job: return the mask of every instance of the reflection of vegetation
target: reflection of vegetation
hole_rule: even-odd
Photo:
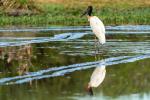
[[[29,45],[27,45],[23,47],[21,51],[22,52],[18,52],[21,53],[17,55],[19,55],[18,63],[19,61],[19,66],[18,71],[19,75],[26,74],[24,73],[28,72],[30,66],[31,67],[32,66],[31,59],[32,54],[31,51],[31,46]]]
[[[37,44],[36,43],[35,47],[38,47],[34,49],[34,52],[38,53],[34,55],[36,55],[36,59],[35,59],[36,61],[33,60],[33,62],[35,65],[36,66],[41,67],[39,68],[50,67],[56,67],[64,65],[69,65],[71,64],[83,62],[83,60],[86,60],[88,61],[92,58],[87,58],[85,59],[85,57],[79,56],[69,56],[64,54],[60,54],[60,51],[56,49],[53,49],[49,48],[50,43],[46,43],[42,44],[44,43],[40,44],[41,43]],[[62,44],[58,42],[58,43],[56,42],[55,44],[55,42],[50,45],[52,46],[62,46]],[[46,48],[41,48],[41,47],[45,47]],[[38,63],[36,62],[38,59]],[[43,59],[45,60],[40,60]]]
[[[20,46],[19,48],[15,47],[11,47],[3,49],[2,48],[1,61],[2,59],[1,64],[3,61],[3,68],[2,66],[0,67],[2,72],[6,71],[13,72],[17,71],[19,75],[26,74],[24,73],[28,72],[29,68],[30,67],[32,66],[31,62],[31,58],[32,54],[31,51],[31,47],[30,45],[26,45],[24,46]]]
[[[10,71],[11,72],[12,71],[16,72],[16,69],[18,69],[19,73],[23,74],[29,70],[30,71],[34,71],[38,70],[45,69],[56,66],[67,65],[77,63],[85,62],[94,60],[95,59],[90,56],[80,56],[76,55],[70,56],[64,54],[60,54],[60,49],[54,48],[53,50],[53,46],[57,47],[62,46],[63,42],[52,42],[54,43],[48,42],[50,43],[40,43],[29,45],[22,46],[18,47],[9,47],[1,48],[0,51],[0,72],[5,72],[4,71],[4,68]],[[78,95],[84,95],[85,91],[85,86],[87,86],[90,76],[91,72],[92,74],[92,69],[88,69],[90,70],[76,71],[67,75],[62,76],[64,77],[57,77],[44,79],[32,82],[32,87],[30,87],[26,84],[18,85],[4,86],[0,86],[0,91],[1,95],[0,96],[2,100],[6,100],[10,98],[13,99],[20,100],[26,100],[30,98],[31,98],[31,92],[32,94],[32,99],[46,99],[49,97],[53,98],[54,100],[61,99],[58,97],[71,97],[77,94]],[[99,95],[102,91],[104,95],[116,98],[116,96],[132,94],[137,93],[141,93],[146,92],[150,90],[149,79],[149,71],[150,73],[149,67],[150,63],[148,58],[143,60],[138,61],[131,63],[121,64],[110,66],[108,66],[107,70],[107,74],[105,79],[101,86],[95,89],[94,90],[94,94]],[[61,52],[62,50],[67,48],[68,51],[67,45],[69,48],[70,44],[68,43],[65,48],[61,48]],[[1,73],[0,73],[0,77],[6,77],[8,76],[1,76],[3,74]],[[11,91],[15,89],[16,93]],[[68,49],[70,50],[72,48],[71,47]],[[33,66],[33,69],[30,67]]]
[[[83,11],[87,6],[92,4],[95,8],[94,10],[95,14],[96,15],[100,17],[104,22],[106,24],[149,24],[150,22],[149,17],[150,7],[149,9],[150,3],[149,5],[149,0],[143,0],[145,1],[139,0],[123,0],[125,1],[119,0],[92,0],[82,1],[82,2],[79,0],[58,0],[60,1],[52,0],[45,0],[49,3],[44,3],[40,4],[40,6],[38,2],[36,2],[39,6],[43,12],[42,11],[39,15],[29,16],[20,16],[16,17],[6,16],[2,13],[1,12],[0,21],[1,22],[0,24],[1,26],[8,25],[30,25],[34,26],[34,25],[38,26],[45,25],[64,25],[62,24],[69,25],[85,25],[86,22],[87,24],[87,19],[85,18],[81,18],[79,17]],[[32,9],[34,8],[32,7],[27,7]],[[45,1],[40,0],[40,1],[45,2]],[[15,0],[11,0],[13,1]]]
[[[80,63],[84,61],[89,61],[93,59],[94,58],[87,58],[77,55],[79,56],[74,56],[74,57],[63,54],[59,54],[59,51],[56,49],[47,48],[51,44],[47,43],[42,44],[38,43],[39,44],[34,44],[31,48],[31,45],[27,45],[18,47],[12,47],[2,48],[2,54],[0,56],[0,65],[3,65],[0,67],[0,71],[3,72],[8,71],[6,72],[11,72],[16,73],[16,70],[20,75],[25,73],[29,71],[36,71],[47,68],[53,67],[57,67],[59,66],[72,64],[76,63]],[[57,43],[53,43],[53,44],[58,46],[63,45],[56,42]],[[41,48],[44,47],[46,48]]]
[[[21,85],[7,86],[0,88],[0,92],[3,96],[2,95],[2,100],[11,98],[15,98],[17,100],[26,100],[30,98],[31,98],[31,92],[32,94],[32,99],[41,100],[41,98],[45,100],[50,97],[54,100],[57,100],[61,98],[63,100],[70,100],[70,97],[77,95],[78,97],[82,96],[81,97],[86,95],[85,88],[89,80],[91,72],[94,70],[90,69],[90,70],[78,71],[77,71],[72,74],[66,75],[62,77],[58,77],[36,81],[33,82],[32,87],[30,87],[26,84]],[[107,70],[107,74],[105,79],[101,86],[95,89],[94,90],[95,95],[103,95],[111,98],[112,96],[115,100],[116,97],[124,95],[136,94],[140,93],[141,94],[145,94],[150,90],[149,77],[149,71],[150,73],[149,67],[150,63],[149,61],[150,59],[146,59],[144,60],[138,61],[131,63],[108,66]],[[15,88],[16,92],[11,93]]]

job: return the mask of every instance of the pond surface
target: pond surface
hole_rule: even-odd
[[[91,31],[90,27],[86,26],[60,27],[49,27],[41,28],[43,27],[31,28],[20,28],[4,29],[0,28],[0,100],[101,100],[145,100],[149,100],[150,96],[150,30],[150,26],[146,25],[139,25],[137,26],[106,26],[106,35],[107,41],[105,45],[95,47],[95,39],[94,35]],[[106,71],[104,81],[97,87],[93,89],[93,96],[90,96],[87,91],[87,87],[92,75],[92,78],[97,71],[97,75],[99,75],[98,79],[100,79],[101,72],[99,71],[104,65]]]

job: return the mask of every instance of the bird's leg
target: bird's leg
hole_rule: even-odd
[[[105,48],[104,44],[99,43],[99,47],[98,48],[101,56],[99,56],[99,61],[101,57],[102,60],[103,58],[104,60],[103,52],[104,54]]]
[[[97,40],[95,35],[95,61],[97,61]]]
[[[97,42],[97,53],[99,56],[97,56],[97,60],[99,60],[104,57],[101,56],[102,52],[103,54],[102,50],[104,45],[102,44],[98,41]],[[99,54],[100,54],[101,55],[99,55]]]
[[[99,45],[98,41],[99,43],[98,39],[96,42],[97,46],[97,50],[96,48],[97,52],[97,60],[99,60]]]
[[[102,49],[101,46],[102,46],[98,40],[98,44],[97,42],[98,45],[97,49],[98,47],[98,54],[101,54],[100,50]],[[100,56],[98,56],[98,60],[100,60]]]
[[[100,57],[99,53],[100,55],[101,45],[98,39],[97,39],[96,43],[97,47],[97,60],[100,60],[101,55]]]

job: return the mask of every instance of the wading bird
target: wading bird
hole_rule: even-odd
[[[95,33],[96,37],[97,37],[100,44],[104,44],[106,42],[105,35],[105,28],[103,22],[96,16],[92,16],[92,12],[93,8],[92,6],[88,6],[87,10],[83,13],[84,14],[80,16],[87,15],[88,20],[90,23],[90,25],[92,29],[93,33]]]
[[[92,74],[89,82],[87,87],[87,91],[89,95],[93,95],[93,91],[92,88],[95,88],[99,86],[103,81],[105,77],[106,73],[105,65],[98,65],[95,69]]]

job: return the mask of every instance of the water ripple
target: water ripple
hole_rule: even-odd
[[[62,30],[66,31],[66,30],[70,31],[77,30],[79,31],[83,30],[81,31],[90,30],[92,29],[88,26],[65,26],[63,27],[39,27],[25,28],[19,28],[21,27],[17,28],[18,27],[14,28],[10,28],[8,29],[4,28],[0,28],[0,32],[39,32],[54,31],[64,31]],[[135,26],[131,25],[123,25],[125,26],[121,25],[123,26],[106,26],[106,29],[109,30],[134,30],[145,31],[150,30],[150,25],[133,25]]]
[[[51,68],[44,70],[39,70],[41,71],[31,73],[27,75],[21,76],[9,77],[5,78],[1,78],[0,80],[0,84],[3,85],[20,84],[35,80],[39,80],[40,79],[53,77],[62,76],[66,74],[71,73],[78,70],[84,70],[90,68],[96,67],[97,64],[100,64],[105,65],[103,64],[107,65],[105,66],[118,64],[125,63],[133,62],[135,61],[144,59],[149,58],[150,58],[150,54],[146,54],[148,55],[143,55],[131,56],[127,56],[113,57],[98,61],[90,62],[88,62],[76,64],[65,66],[63,66]]]

